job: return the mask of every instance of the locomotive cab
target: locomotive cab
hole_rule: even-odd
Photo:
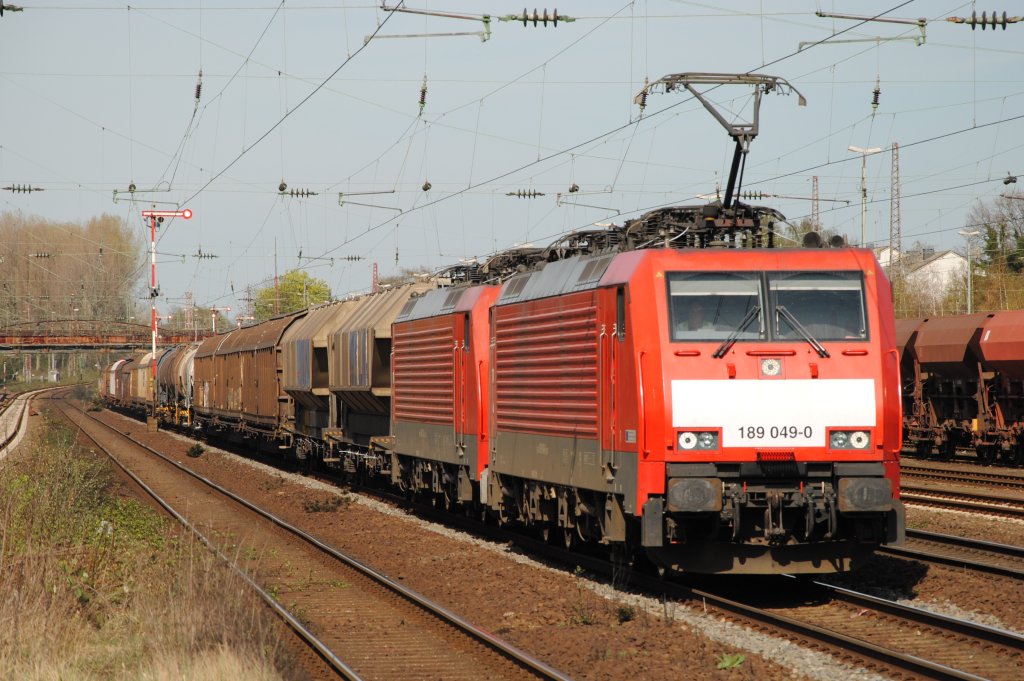
[[[643,501],[642,543],[655,562],[677,570],[707,572],[833,572],[855,568],[878,544],[901,541],[904,523],[898,487],[898,453],[900,445],[899,387],[889,286],[869,252],[850,249],[830,251],[788,251],[737,258],[714,252],[663,253],[651,259],[652,291],[658,310],[657,328],[637,340],[640,346],[656,343],[662,384],[643,387],[663,392],[663,410],[648,397],[643,428],[660,433],[641,456],[651,461],[662,446],[664,490]]]

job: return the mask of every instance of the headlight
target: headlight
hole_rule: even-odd
[[[679,449],[684,450],[714,450],[719,448],[719,436],[717,432],[697,432],[686,431],[678,433],[677,440]]]
[[[871,442],[870,432],[866,431],[832,431],[829,440],[830,448],[835,449],[853,449],[860,450],[869,449]]]
[[[836,449],[846,449],[849,445],[849,435],[844,431],[832,431],[830,438],[830,447]]]

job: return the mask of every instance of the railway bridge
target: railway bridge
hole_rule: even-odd
[[[54,350],[144,350],[150,348],[152,340],[151,327],[146,324],[101,320],[66,319],[17,323],[0,328],[0,351],[22,350],[29,351]],[[162,328],[158,327],[157,345],[184,343],[202,339],[210,335],[209,331],[198,331]]]
[[[46,377],[57,381],[61,375],[82,375],[87,367],[98,368],[109,363],[119,355],[125,356],[148,351],[152,343],[152,328],[147,324],[106,320],[52,319],[51,320],[15,323],[0,327],[0,356],[2,360],[0,371],[0,386],[19,375],[26,381]],[[201,340],[211,335],[209,330],[201,331],[158,327],[157,346],[163,347]]]

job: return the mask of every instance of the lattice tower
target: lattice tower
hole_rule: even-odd
[[[821,232],[820,212],[819,189],[819,176],[812,176],[812,213],[811,218],[814,231]]]
[[[892,148],[891,193],[890,218],[890,238],[889,242],[890,254],[890,274],[900,275],[902,268],[902,260],[900,256],[902,252],[901,233],[900,181],[899,176],[899,144],[894,142]]]

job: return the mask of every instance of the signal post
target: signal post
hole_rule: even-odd
[[[190,219],[194,213],[189,209],[182,210],[145,210],[141,212],[142,216],[150,219],[151,233],[151,288],[150,292],[151,304],[151,328],[152,334],[151,349],[152,355],[153,405],[149,425],[150,429],[156,429],[156,408],[157,374],[156,349],[158,329],[157,322],[156,299],[158,295],[156,272],[156,259],[155,242],[156,226],[158,222],[162,222],[164,218],[175,217]]]

